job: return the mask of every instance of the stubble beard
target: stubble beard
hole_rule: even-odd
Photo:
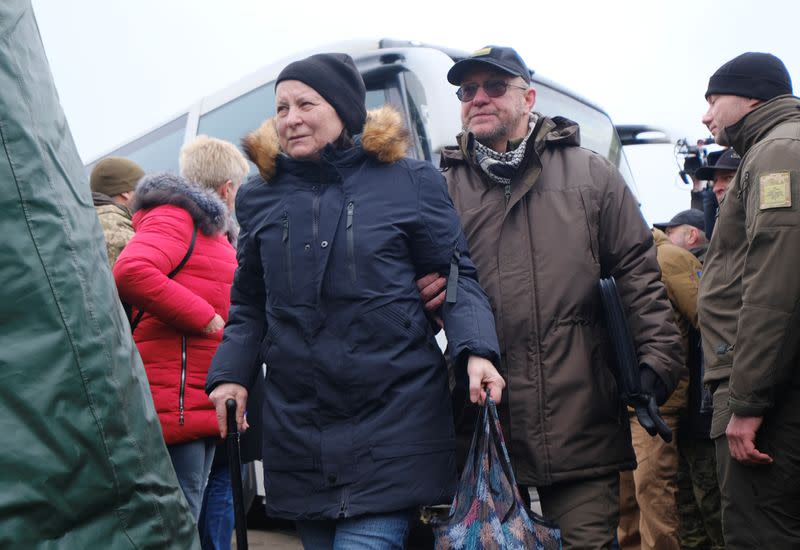
[[[499,142],[504,143],[508,141],[511,133],[510,125],[506,124],[499,124],[490,130],[486,130],[479,132],[472,132],[475,137],[475,139],[483,145],[490,147]]]

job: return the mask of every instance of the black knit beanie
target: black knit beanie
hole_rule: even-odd
[[[313,88],[333,107],[349,132],[353,135],[361,133],[366,119],[366,108],[365,104],[366,90],[364,82],[350,55],[339,53],[324,53],[314,55],[287,65],[281,72],[276,81],[276,87],[282,80],[298,80]]]
[[[791,78],[783,62],[772,54],[756,52],[748,52],[738,56],[724,64],[710,77],[707,91],[705,97],[713,94],[724,95],[733,95],[748,98],[752,98],[766,101],[780,95],[792,94]]]

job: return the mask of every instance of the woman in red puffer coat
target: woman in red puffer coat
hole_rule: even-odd
[[[230,225],[228,210],[218,194],[172,174],[156,174],[143,177],[135,190],[133,225],[136,232],[121,254],[113,270],[121,300],[133,306],[134,319],[143,310],[140,322],[134,328],[133,336],[144,364],[165,440],[180,483],[193,514],[197,518],[218,435],[215,411],[204,390],[208,368],[221,338],[230,303],[230,291],[236,266],[236,254],[227,234]],[[170,279],[169,274],[181,264],[191,246],[191,252],[182,267]]]

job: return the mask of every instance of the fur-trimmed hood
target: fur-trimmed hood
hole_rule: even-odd
[[[139,210],[152,208],[164,205],[173,205],[188,211],[200,230],[206,235],[211,235],[228,232],[229,226],[227,208],[220,198],[212,191],[192,183],[182,177],[167,173],[157,173],[144,176],[137,185],[131,210],[135,213]]]
[[[388,104],[378,109],[368,111],[366,121],[360,139],[362,148],[367,154],[376,158],[381,162],[388,163],[396,162],[405,156],[408,149],[408,131],[403,124],[401,114]],[[276,173],[277,157],[283,152],[280,148],[276,127],[276,121],[274,117],[268,119],[256,130],[252,132],[242,139],[242,146],[249,159],[258,167],[260,175],[265,181],[269,181]]]

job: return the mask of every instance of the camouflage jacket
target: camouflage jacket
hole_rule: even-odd
[[[126,206],[115,203],[110,197],[93,191],[93,201],[103,232],[106,243],[109,263],[112,268],[122,250],[134,234],[131,218],[131,214]]]

